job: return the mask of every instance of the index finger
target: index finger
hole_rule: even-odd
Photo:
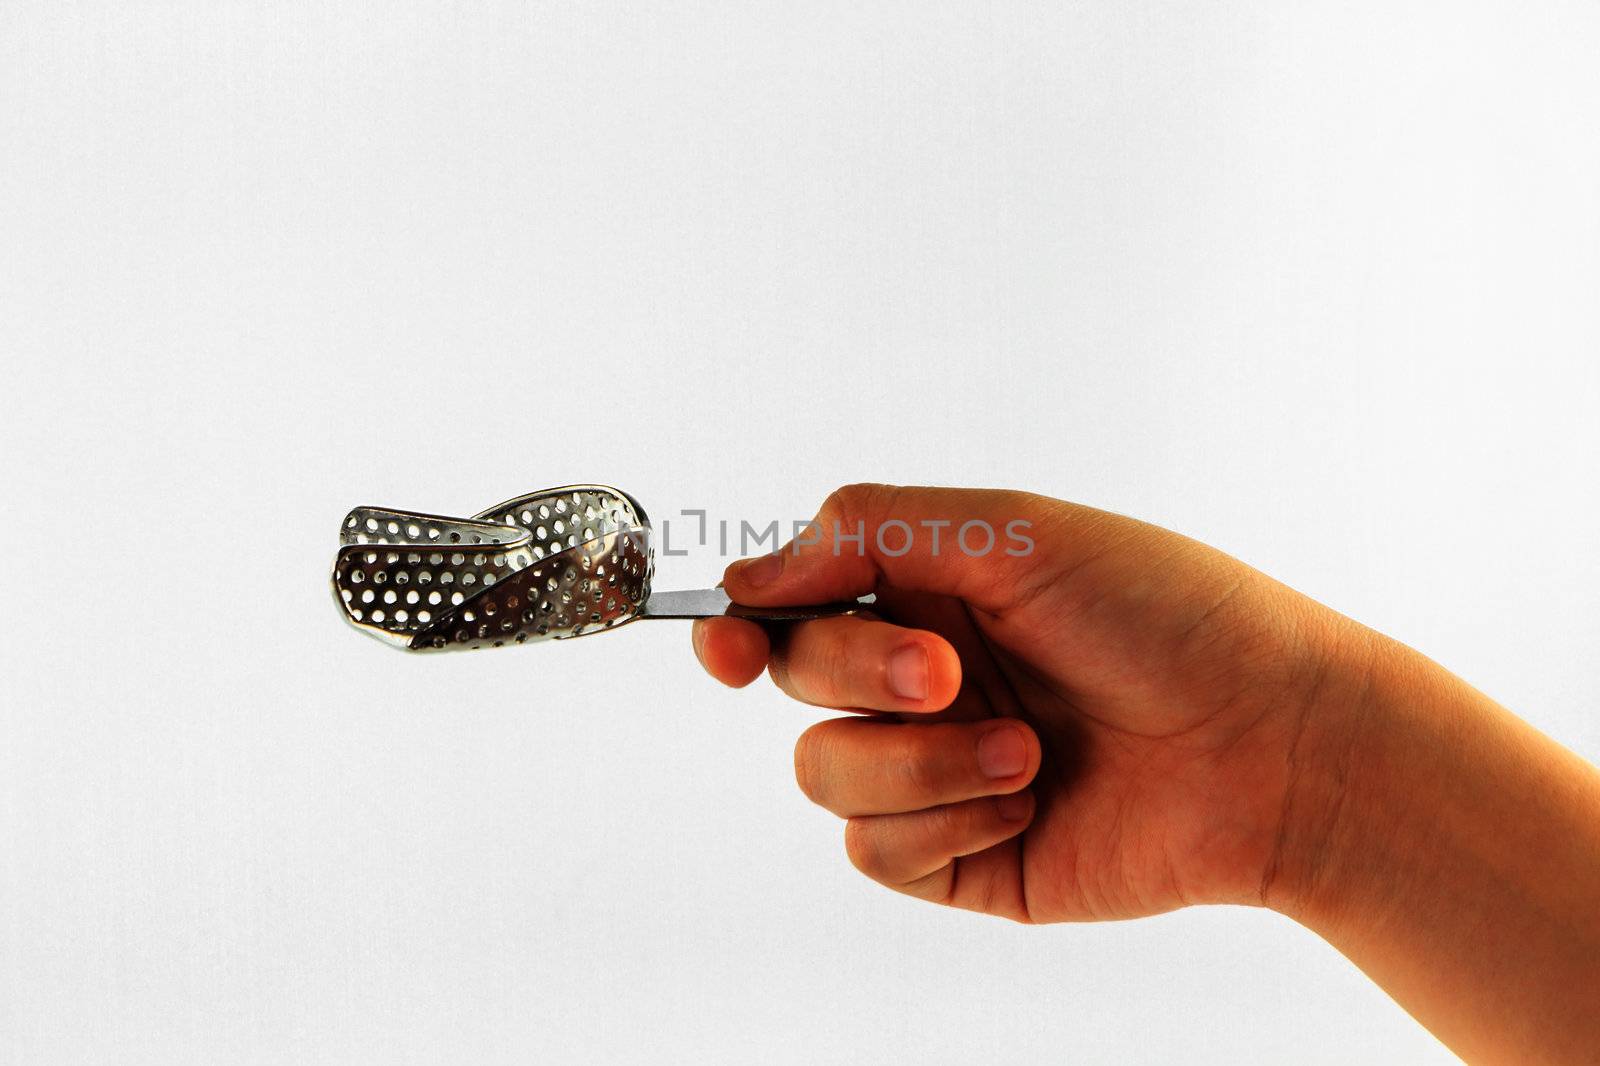
[[[692,640],[695,653],[705,670],[724,685],[736,688],[745,687],[761,675],[767,667],[771,650],[769,637],[761,626],[751,621],[730,617],[714,617],[694,620],[692,631]]]
[[[1089,551],[1116,516],[1026,493],[1002,490],[905,488],[883,485],[849,485],[831,494],[809,529],[774,554],[730,564],[723,582],[734,601],[755,606],[795,605],[853,598],[883,585],[955,597],[995,614],[1020,600],[1046,573],[1040,562],[1061,563],[1060,543],[1070,543],[1075,550]],[[1051,552],[1034,552],[1037,537],[1049,537]]]

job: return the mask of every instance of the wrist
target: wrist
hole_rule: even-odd
[[[1382,780],[1387,760],[1372,758],[1372,738],[1383,733],[1384,698],[1400,647],[1368,628],[1338,616],[1331,621],[1318,667],[1288,741],[1286,781],[1278,835],[1261,884],[1261,903],[1313,928],[1330,920],[1353,891],[1350,883],[1370,862],[1360,830],[1369,823],[1372,795],[1388,791],[1391,783]]]
[[[1600,774],[1432,661],[1392,640],[1356,627],[1330,657],[1293,747],[1281,830],[1261,901],[1314,931],[1359,965],[1437,1036],[1464,1058],[1525,1058],[1529,1061],[1588,1061],[1599,1033],[1592,1006],[1599,991],[1600,923],[1592,902],[1600,896],[1600,836],[1594,825],[1600,806]]]

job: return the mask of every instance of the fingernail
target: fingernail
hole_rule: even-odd
[[[888,680],[891,689],[896,696],[909,700],[926,700],[929,693],[929,660],[927,650],[919,644],[910,644],[893,652],[888,661]]]
[[[692,644],[694,652],[697,658],[703,663],[704,625],[698,620],[692,624],[691,631]]]
[[[784,563],[784,554],[780,551],[742,562],[737,575],[750,587],[760,587],[771,583],[782,571]]]
[[[1001,723],[992,727],[981,736],[977,744],[977,760],[980,770],[987,778],[994,779],[1007,778],[1020,773],[1026,768],[1028,757],[1028,747],[1020,729],[1008,723]]]
[[[1029,818],[1033,805],[1033,800],[1030,792],[1025,789],[1018,792],[997,797],[996,802],[997,812],[1002,820],[1008,822],[1020,822]]]

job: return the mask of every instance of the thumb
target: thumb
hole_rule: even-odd
[[[953,596],[985,610],[998,611],[1015,603],[1040,571],[1041,537],[1057,538],[1061,524],[1075,512],[1097,513],[1033,494],[1004,490],[929,488],[854,483],[832,493],[807,529],[774,554],[735,562],[725,570],[724,585],[733,600],[753,606],[808,604],[851,598],[886,587]]]

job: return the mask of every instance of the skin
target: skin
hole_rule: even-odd
[[[1416,652],[1359,625],[1214,549],[1156,526],[1074,504],[1020,492],[849,485],[830,496],[817,516],[817,535],[728,568],[724,584],[735,601],[761,606],[815,603],[876,593],[875,617],[833,618],[768,630],[728,617],[696,623],[693,646],[708,673],[739,687],[767,672],[783,691],[800,701],[855,713],[814,724],[796,743],[796,777],[807,797],[845,820],[845,852],[863,874],[908,896],[1031,923],[1135,918],[1200,903],[1248,904],[1278,909],[1330,940],[1459,1055],[1480,1062],[1600,1062],[1600,773]],[[977,518],[998,533],[993,550],[974,556],[957,548],[956,529]],[[1005,531],[1017,519],[1031,550]]]

